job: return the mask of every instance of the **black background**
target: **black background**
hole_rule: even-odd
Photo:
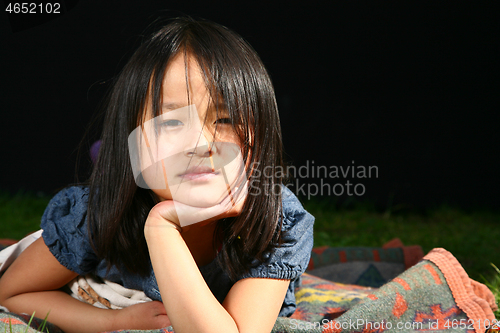
[[[0,78],[1,133],[2,143],[0,187],[11,191],[32,190],[53,194],[56,189],[73,182],[77,147],[111,80],[120,70],[145,35],[155,30],[165,18],[185,15],[212,20],[227,26],[242,35],[260,54],[274,82],[281,115],[287,161],[298,167],[314,161],[315,165],[336,166],[358,165],[379,167],[378,178],[352,180],[364,184],[367,192],[361,197],[382,206],[401,204],[411,208],[432,207],[446,202],[466,209],[479,208],[498,209],[499,196],[498,156],[500,119],[498,102],[499,14],[494,2],[378,1],[278,1],[214,2],[164,1],[71,1],[65,0],[60,15],[8,14],[2,8],[0,23],[1,53]],[[89,144],[96,138],[91,136],[82,148],[86,161]],[[319,179],[301,179],[301,183],[315,183]],[[345,179],[329,179],[333,183],[345,183]]]

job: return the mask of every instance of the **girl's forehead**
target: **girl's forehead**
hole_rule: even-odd
[[[162,113],[174,110],[191,105],[195,104],[200,111],[205,110],[210,103],[210,94],[206,86],[206,82],[202,71],[194,56],[187,54],[179,54],[173,57],[169,62],[166,68],[162,83],[162,87],[161,100],[159,101]]]
[[[194,57],[188,53],[187,55],[179,54],[173,57],[169,62],[166,68],[162,83],[162,91],[163,99],[179,99],[196,98],[200,99],[205,97],[208,93],[204,76],[202,71],[198,63]]]

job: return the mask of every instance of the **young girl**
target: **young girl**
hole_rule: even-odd
[[[281,135],[276,102],[270,78],[255,51],[236,34],[217,24],[185,18],[174,20],[145,42],[134,54],[117,79],[108,101],[99,156],[88,184],[65,188],[52,199],[42,218],[43,234],[19,256],[0,279],[0,304],[13,312],[33,313],[42,318],[50,311],[49,320],[67,332],[91,332],[122,329],[152,329],[172,325],[176,332],[270,332],[278,316],[290,316],[295,308],[294,292],[308,264],[311,250],[313,217],[304,210],[295,196],[283,185]],[[89,273],[132,289],[142,290],[152,300],[118,310],[101,309],[76,300],[59,289],[77,276]]]

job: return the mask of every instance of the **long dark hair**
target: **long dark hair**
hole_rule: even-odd
[[[218,221],[215,233],[214,246],[220,241],[223,245],[218,257],[219,263],[232,279],[247,271],[254,257],[262,261],[263,255],[281,242],[281,195],[282,173],[278,171],[283,169],[281,132],[274,90],[269,76],[258,55],[240,36],[223,26],[207,21],[196,21],[190,18],[178,18],[168,24],[141,45],[120,73],[108,98],[103,128],[101,148],[90,181],[88,224],[92,242],[98,256],[106,259],[109,265],[124,267],[131,272],[146,275],[150,273],[150,264],[146,241],[143,233],[145,221],[150,210],[158,201],[152,191],[138,187],[135,182],[129,157],[127,140],[130,133],[143,121],[147,102],[150,95],[154,117],[161,114],[160,102],[164,75],[169,62],[173,57],[181,52],[188,53],[194,57],[202,70],[206,85],[214,100],[222,98],[229,114],[230,121],[241,140],[245,165],[251,166],[249,192],[240,216]]]

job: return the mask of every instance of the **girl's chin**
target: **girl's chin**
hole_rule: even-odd
[[[194,197],[184,198],[180,197],[178,198],[174,198],[174,202],[176,202],[189,206],[197,208],[208,208],[213,207],[221,203],[220,199],[215,201],[213,197],[209,197],[203,198]]]

